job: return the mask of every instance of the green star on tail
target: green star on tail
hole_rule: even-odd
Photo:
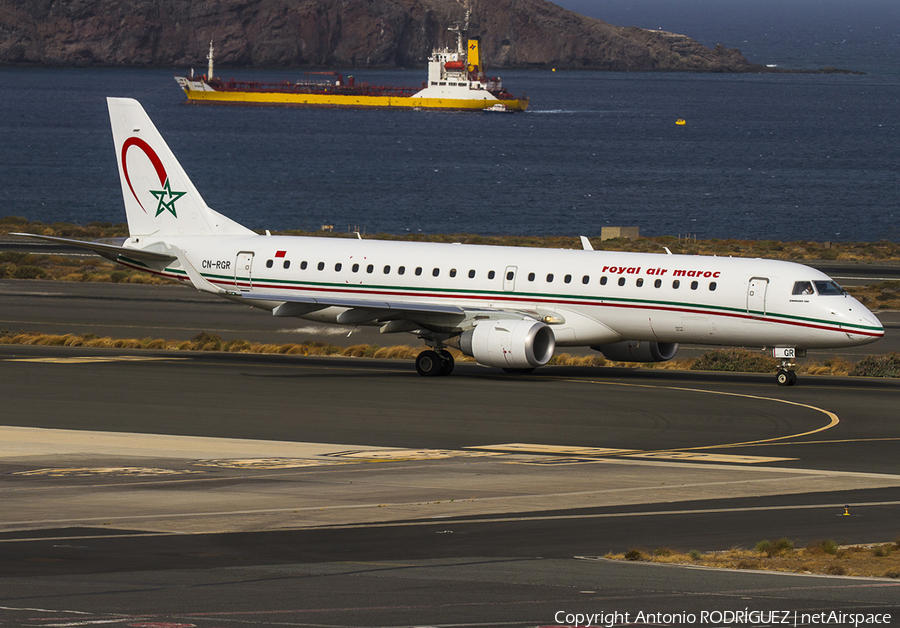
[[[149,191],[159,201],[155,216],[159,216],[163,211],[169,211],[173,216],[177,218],[175,206],[176,201],[186,194],[186,192],[172,192],[168,178],[164,185],[164,190],[154,191]],[[165,200],[168,196],[168,202]]]

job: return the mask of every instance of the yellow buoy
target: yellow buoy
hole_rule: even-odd
[[[682,126],[686,125],[686,120],[684,119],[680,119],[676,120],[676,125],[678,125]]]

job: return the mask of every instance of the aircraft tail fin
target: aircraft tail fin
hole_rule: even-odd
[[[107,98],[108,106],[130,236],[255,235],[253,231],[209,208],[140,104],[135,99],[119,98]]]

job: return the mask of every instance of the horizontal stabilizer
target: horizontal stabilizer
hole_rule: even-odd
[[[176,261],[176,257],[172,255],[145,250],[102,243],[77,240],[52,236],[48,236],[22,233],[13,233],[9,235],[25,237],[64,244],[93,251],[99,255],[114,261],[120,256],[147,262],[167,262]]]

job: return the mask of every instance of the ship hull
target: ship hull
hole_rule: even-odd
[[[528,104],[528,98],[512,99],[482,98],[476,99],[441,97],[343,95],[337,94],[255,92],[245,91],[221,91],[184,89],[189,102],[195,104],[224,104],[336,108],[340,107],[355,108],[428,109],[453,110],[483,110],[500,103],[513,111],[526,111]]]

